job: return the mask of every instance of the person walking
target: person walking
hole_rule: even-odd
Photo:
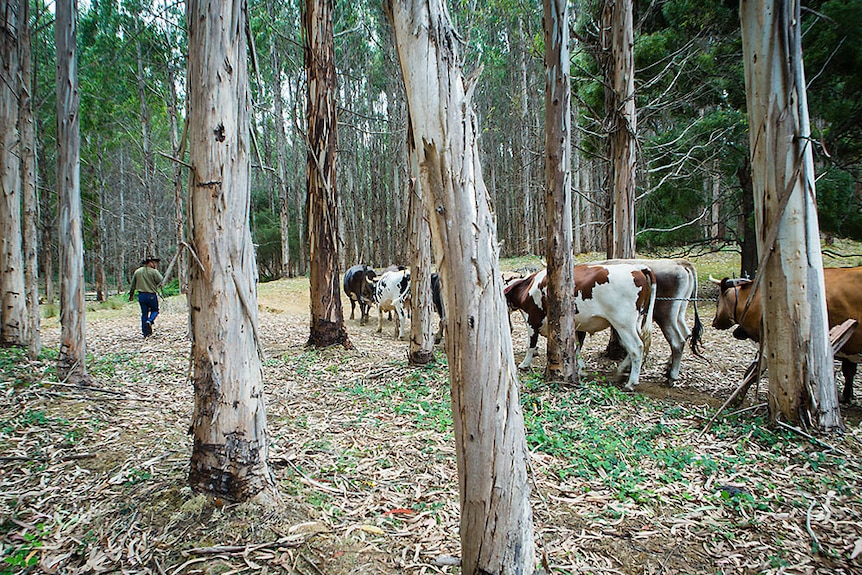
[[[148,338],[153,332],[153,325],[159,312],[159,308],[157,291],[161,285],[163,277],[157,268],[160,261],[157,257],[150,256],[143,260],[134,273],[131,282],[131,288],[129,294],[129,301],[132,302],[136,289],[138,293],[138,300],[141,310],[141,322],[143,338]]]

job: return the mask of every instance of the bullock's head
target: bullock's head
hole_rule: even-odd
[[[710,281],[719,285],[720,291],[716,306],[716,313],[712,323],[713,328],[723,330],[729,329],[739,323],[738,319],[747,300],[752,281],[745,278],[724,278],[720,281],[710,276]],[[733,334],[739,339],[746,339],[737,336],[737,332]],[[740,328],[744,334],[744,328]]]

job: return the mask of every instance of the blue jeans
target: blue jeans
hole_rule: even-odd
[[[142,334],[146,337],[150,335],[151,331],[148,327],[147,322],[153,323],[158,315],[159,312],[158,299],[157,293],[138,292],[138,300],[141,310],[141,324]]]

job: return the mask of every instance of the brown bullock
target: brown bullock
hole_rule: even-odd
[[[753,284],[752,280],[723,278],[720,283],[720,293],[717,304],[716,314],[712,324],[714,328],[725,330],[738,324],[739,326],[732,334],[738,339],[750,339],[760,342],[762,310],[759,294],[755,293],[747,312],[742,314]],[[824,268],[824,277],[829,328],[831,328],[851,318],[862,323],[862,266],[852,268]],[[836,355],[842,362],[842,372],[846,380],[841,400],[845,404],[853,400],[853,380],[857,368],[856,364],[862,360],[862,329],[857,328],[855,332]]]

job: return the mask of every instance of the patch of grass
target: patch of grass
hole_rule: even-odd
[[[428,367],[415,369],[404,378],[385,381],[380,385],[361,380],[349,383],[340,389],[362,400],[367,405],[362,415],[372,414],[376,416],[382,412],[389,411],[399,414],[412,416],[418,428],[444,432],[452,430],[451,405],[446,370],[434,364]]]

